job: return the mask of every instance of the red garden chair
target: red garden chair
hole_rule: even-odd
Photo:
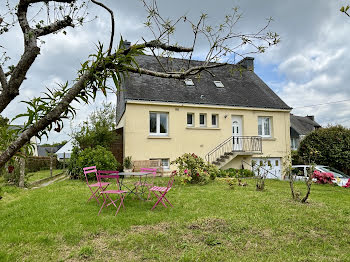
[[[170,190],[172,187],[174,180],[174,178],[175,174],[173,173],[170,177],[167,187],[163,187],[153,186],[153,187],[149,189],[157,198],[158,199],[154,206],[153,206],[151,210],[152,210],[161,202],[166,209],[167,207],[163,201],[163,198],[172,208],[173,206],[165,196]]]
[[[97,178],[97,179],[101,186],[100,185],[101,191],[100,193],[103,197],[103,201],[104,201],[99,211],[98,215],[99,215],[102,209],[106,206],[106,207],[112,204],[118,209],[117,210],[115,214],[116,216],[121,206],[125,209],[123,200],[124,202],[125,195],[128,191],[121,190],[120,188],[118,171],[98,171]],[[116,181],[116,185],[117,189],[115,190],[103,190],[102,182],[103,181],[101,180],[106,178],[115,179]],[[119,199],[113,200],[110,195],[119,195]],[[120,199],[120,203],[118,207],[117,207],[116,202]],[[111,201],[107,205],[107,200]]]
[[[93,198],[95,198],[98,203],[99,203],[98,197],[100,196],[100,192],[98,191],[102,191],[104,190],[108,187],[109,183],[106,182],[101,184],[98,183],[90,184],[88,180],[88,176],[87,174],[91,173],[95,173],[95,176],[97,176],[97,171],[96,166],[90,166],[92,167],[87,167],[83,168],[84,174],[86,179],[87,185],[92,193],[92,194],[88,200],[89,201]],[[95,189],[96,187],[96,191]]]
[[[152,180],[150,182],[144,181],[139,181],[134,184],[136,188],[136,192],[138,187],[146,187],[148,189],[149,193],[147,199],[148,201],[151,195],[151,191],[149,191],[154,185],[154,180],[156,176],[157,170],[156,168],[142,168],[141,167],[140,172],[147,173],[151,173],[152,175]]]

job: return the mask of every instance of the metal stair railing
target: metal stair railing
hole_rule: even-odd
[[[236,152],[254,152],[261,153],[262,151],[262,140],[260,136],[231,136],[217,146],[208,153],[205,157],[207,161],[207,162],[211,163],[216,161],[223,157]]]

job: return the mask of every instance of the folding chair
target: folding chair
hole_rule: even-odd
[[[100,194],[103,196],[104,201],[99,211],[98,215],[99,215],[102,209],[106,206],[113,204],[117,209],[117,210],[115,214],[116,216],[121,206],[125,209],[123,200],[124,202],[125,194],[129,191],[120,190],[119,179],[118,171],[98,171],[97,178],[98,182],[102,185],[102,181],[101,179],[109,178],[114,179],[116,179],[116,184],[117,190],[102,190],[103,188],[104,187],[100,186],[101,190]],[[110,195],[114,195],[112,194],[119,195],[119,199],[113,200]],[[120,199],[120,203],[118,207],[117,207],[116,202]],[[108,199],[111,201],[107,204],[106,204]]]
[[[151,210],[152,210],[161,202],[166,209],[167,207],[163,201],[163,198],[172,208],[173,206],[165,196],[170,190],[172,187],[174,180],[175,173],[173,173],[170,177],[167,187],[163,187],[153,186],[153,187],[149,189],[157,198],[158,199],[154,206],[153,206]]]
[[[154,180],[156,176],[157,170],[156,168],[142,168],[141,167],[140,172],[146,173],[150,173],[152,174],[152,178],[151,182],[147,183],[147,181],[142,182],[140,176],[140,181],[139,181],[134,184],[136,188],[136,193],[137,191],[138,187],[146,187],[148,189],[149,193],[147,197],[147,199],[148,201],[151,195],[151,191],[149,191],[154,185]]]
[[[90,184],[88,180],[88,174],[91,173],[95,173],[95,176],[97,176],[97,171],[96,166],[90,166],[92,167],[87,167],[83,168],[84,174],[86,179],[87,185],[92,193],[92,194],[88,200],[88,203],[93,197],[99,203],[98,197],[100,196],[100,192],[98,191],[102,191],[104,190],[108,187],[109,183],[106,182],[101,184],[99,183]],[[98,188],[95,190],[94,192],[94,188]]]

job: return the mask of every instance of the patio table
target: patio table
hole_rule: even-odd
[[[128,196],[131,194],[133,194],[142,200],[147,200],[141,196],[145,193],[145,187],[143,186],[139,187],[140,189],[139,193],[137,190],[137,187],[135,186],[132,188],[124,183],[124,178],[127,177],[138,177],[139,179],[140,184],[145,184],[147,180],[149,174],[153,174],[150,172],[121,172],[119,173],[120,181],[120,189],[122,189],[122,187],[126,188],[126,191],[128,191]]]

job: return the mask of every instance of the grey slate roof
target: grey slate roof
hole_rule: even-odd
[[[292,109],[280,99],[253,71],[245,70],[241,72],[236,70],[238,68],[234,65],[224,65],[226,66],[215,68],[210,70],[216,77],[206,72],[202,72],[199,79],[191,77],[195,85],[193,86],[186,86],[183,80],[161,78],[131,73],[129,77],[125,79],[123,99],[168,102],[216,105],[260,108],[283,109]],[[136,58],[141,67],[161,71],[163,71],[154,57],[144,55]],[[173,59],[171,63],[173,68],[178,69],[189,62],[188,60],[178,59]],[[219,80],[224,84],[225,88],[217,88],[214,83],[213,80]],[[199,65],[200,61],[192,61],[191,66]]]
[[[44,157],[48,156],[49,153],[56,153],[62,146],[49,147],[41,146],[40,145],[37,147],[38,151],[38,156],[40,156]]]
[[[306,135],[313,131],[314,130],[321,127],[318,123],[306,116],[305,117],[301,116],[297,116],[292,114],[291,113],[290,118],[291,131],[295,131],[292,133],[297,133],[297,135]]]

